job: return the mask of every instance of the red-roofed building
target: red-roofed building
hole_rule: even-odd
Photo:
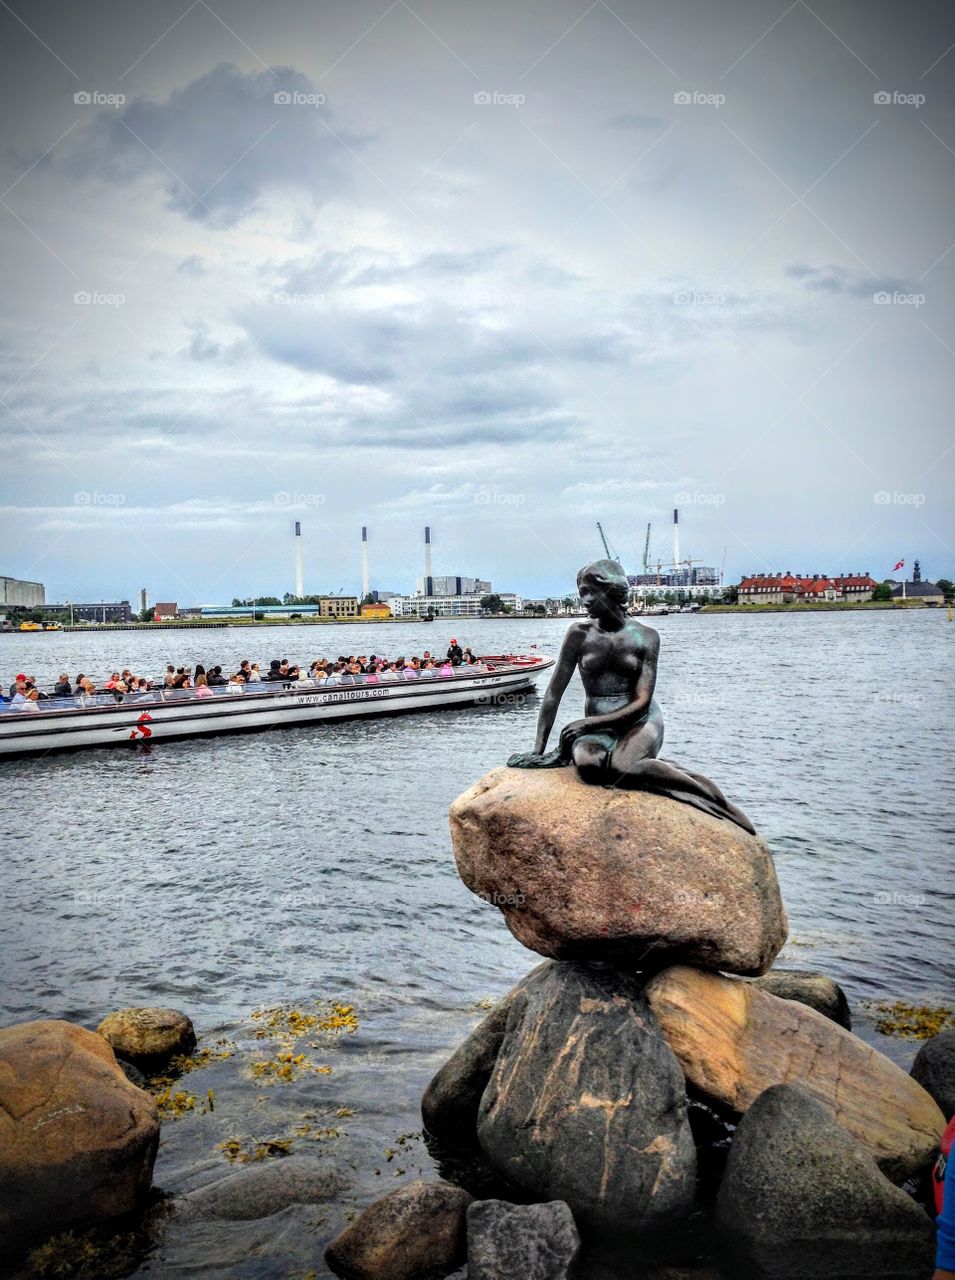
[[[739,586],[738,599],[740,604],[783,604],[804,601],[857,601],[870,600],[877,583],[867,574],[855,574],[832,578],[818,574],[793,574],[789,570],[785,574],[753,575],[743,578]]]
[[[154,621],[159,622],[164,621],[175,620],[178,616],[178,607],[176,602],[162,602],[156,604],[154,608]]]

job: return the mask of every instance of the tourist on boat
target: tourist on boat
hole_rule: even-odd
[[[208,675],[205,668],[202,664],[197,664],[195,668],[194,675],[194,680],[198,682],[198,677],[201,675]]]
[[[254,683],[261,682],[262,678],[259,665],[258,663],[252,663],[247,680],[248,683]]]
[[[219,687],[225,687],[228,683],[227,679],[222,673],[222,669],[221,665],[217,665],[212,669],[211,673],[207,673],[207,685],[212,688]]]
[[[54,688],[53,697],[68,697],[72,696],[73,690],[67,673],[61,673],[57,683]]]
[[[9,693],[11,700],[19,692],[24,692],[27,680],[26,674],[20,672],[15,678],[9,689]]]
[[[200,674],[196,676],[195,687],[195,697],[214,697],[213,689],[209,687],[207,674]]]
[[[239,693],[244,692],[246,685],[246,677],[244,672],[241,670],[231,676],[227,683],[227,690],[232,693]]]
[[[23,692],[17,692],[12,699],[12,708],[16,711],[37,712],[39,709],[38,703],[39,699],[39,690],[34,686],[28,684]]]
[[[173,665],[168,665],[166,671],[163,682],[165,687],[170,688],[174,687],[175,683],[176,670]]]
[[[459,665],[463,659],[463,651],[456,638],[452,638],[447,653],[447,659],[454,665]]]

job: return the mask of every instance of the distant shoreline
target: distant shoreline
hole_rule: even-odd
[[[725,613],[740,614],[763,613],[796,613],[820,611],[868,611],[881,610],[886,611],[934,608],[945,609],[946,605],[929,605],[917,598],[912,600],[875,601],[855,602],[835,601],[780,604],[769,603],[749,604],[709,604],[702,606],[700,613]]]

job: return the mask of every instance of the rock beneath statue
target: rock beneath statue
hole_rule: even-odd
[[[196,1038],[192,1022],[183,1012],[167,1008],[128,1008],[111,1013],[103,1018],[96,1031],[107,1040],[116,1054],[148,1074],[162,1068],[176,1055],[192,1053],[196,1046]]]
[[[568,1204],[558,1201],[529,1205],[516,1205],[500,1200],[482,1200],[470,1205],[467,1212],[467,1240],[468,1280],[570,1280],[580,1249],[580,1239]]]
[[[480,1100],[490,1078],[504,1034],[510,1005],[514,997],[536,970],[508,993],[457,1049],[428,1085],[422,1100],[422,1116],[425,1129],[443,1142],[456,1146],[473,1146],[477,1143],[476,1127]]]
[[[910,1074],[933,1098],[945,1116],[950,1119],[955,1115],[955,1027],[947,1027],[923,1044],[916,1055]]]
[[[669,798],[648,792],[607,789],[582,783],[573,769],[533,770],[498,768],[481,779],[450,806],[451,833],[459,875],[474,893],[500,908],[513,935],[530,949],[554,958],[605,960],[622,967],[657,966],[665,959],[755,976],[769,968],[784,943],[788,929],[772,859],[764,842],[736,825]]]
[[[466,1256],[466,1211],[473,1198],[461,1188],[445,1182],[414,1181],[399,1188],[373,1203],[330,1243],[325,1252],[326,1262],[336,1274],[352,1280],[416,1280],[420,1277],[446,1274],[462,1264]]]
[[[932,1221],[918,1204],[881,1174],[870,1153],[835,1120],[830,1110],[803,1087],[779,1084],[763,1092],[744,1116],[738,1128],[716,1204],[716,1218],[724,1248],[738,1269],[731,1272],[757,1280],[833,1280],[862,1276],[878,1280],[923,1280],[932,1273],[934,1252]]]
[[[836,1119],[872,1152],[884,1174],[899,1184],[927,1167],[934,1155],[946,1121],[932,1098],[895,1063],[814,1010],[795,1001],[779,999],[749,983],[677,965],[657,975],[646,987],[646,996],[689,1082],[704,1095],[742,1114],[772,1085],[800,1083],[829,1107]]]
[[[59,1020],[30,1022],[0,1029],[0,1237],[11,1243],[21,1243],[131,1211],[149,1189],[159,1137],[158,1111],[152,1097],[128,1082],[104,1038],[82,1027]]]
[[[175,1202],[175,1213],[181,1220],[210,1219],[243,1221],[267,1217],[279,1212],[291,1205],[325,1203],[341,1193],[344,1179],[330,1163],[307,1156],[289,1156],[282,1159],[249,1166],[185,1194]]]
[[[581,1231],[628,1236],[670,1226],[690,1209],[695,1195],[696,1153],[689,1123],[684,1079],[636,981],[606,966],[551,961],[534,972],[511,997],[507,1025],[490,1081],[482,1097],[478,1121],[478,1143],[493,1169],[509,1183],[533,1199],[566,1201]]]
[[[832,979],[820,972],[774,968],[762,976],[750,980],[759,988],[779,998],[797,1001],[815,1010],[847,1030],[851,1030],[851,1015],[847,999],[841,987]]]

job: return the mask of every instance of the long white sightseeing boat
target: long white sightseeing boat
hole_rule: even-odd
[[[161,741],[230,732],[302,725],[356,717],[437,710],[506,700],[507,696],[532,689],[539,674],[554,665],[554,658],[542,656],[506,655],[480,658],[483,669],[476,672],[470,667],[457,667],[451,676],[435,672],[393,681],[366,682],[360,675],[351,683],[330,685],[324,682],[262,682],[241,689],[217,688],[200,697],[195,690],[156,689],[119,700],[111,693],[42,699],[36,711],[22,711],[5,702],[0,709],[0,757],[12,757],[85,747]]]

